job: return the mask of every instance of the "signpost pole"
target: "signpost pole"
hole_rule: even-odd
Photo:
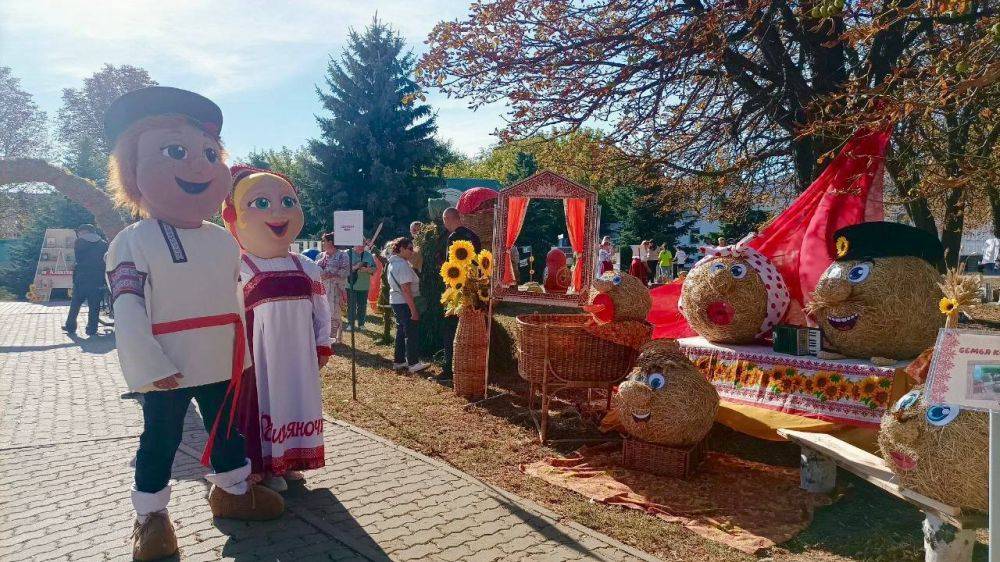
[[[356,280],[353,263],[353,256],[354,248],[352,247],[347,250],[349,258],[349,271],[348,282],[349,282],[347,303],[348,307],[348,316],[351,338],[351,364],[352,386],[352,396],[353,400],[357,401],[356,382],[356,348],[355,331],[356,329],[351,321],[352,314],[354,314],[352,299],[357,297],[354,288]]]

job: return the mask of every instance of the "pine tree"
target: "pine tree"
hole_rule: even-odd
[[[330,116],[317,118],[322,133],[320,139],[310,141],[310,150],[316,162],[309,168],[313,183],[306,187],[306,195],[312,203],[326,210],[324,229],[331,227],[333,210],[364,209],[369,229],[384,221],[383,239],[405,234],[409,223],[426,216],[426,201],[443,182],[431,172],[442,155],[433,136],[436,131],[435,116],[428,105],[421,103],[424,94],[412,78],[414,57],[411,51],[404,51],[404,42],[397,32],[376,19],[360,34],[351,29],[348,45],[339,61],[330,60],[326,80],[329,91],[316,90]]]

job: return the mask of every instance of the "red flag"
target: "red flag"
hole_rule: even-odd
[[[862,129],[851,138],[818,178],[788,208],[760,231],[749,244],[771,260],[786,281],[793,302],[788,319],[794,323],[804,323],[801,311],[820,277],[835,257],[833,234],[838,229],[855,224],[883,219],[883,187],[884,157],[890,134],[889,130],[874,132]]]

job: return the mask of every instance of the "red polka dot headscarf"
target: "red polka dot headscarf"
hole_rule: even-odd
[[[756,234],[752,233],[734,245],[719,247],[701,247],[700,251],[706,255],[693,266],[697,267],[708,261],[717,257],[732,257],[744,260],[752,268],[757,272],[764,284],[767,295],[767,314],[756,337],[761,338],[769,334],[774,327],[781,321],[790,304],[790,294],[784,281],[777,269],[768,258],[748,244]]]

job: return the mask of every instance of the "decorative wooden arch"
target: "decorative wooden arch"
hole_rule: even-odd
[[[544,170],[528,178],[503,189],[499,193],[494,221],[494,244],[497,254],[492,280],[492,292],[493,300],[569,306],[580,306],[585,304],[594,275],[597,227],[599,218],[596,191],[572,181],[550,170]],[[578,292],[563,294],[533,293],[519,290],[516,285],[505,287],[503,283],[503,272],[507,266],[510,249],[506,244],[510,200],[515,197],[534,199],[550,199],[561,200],[580,199],[584,201],[585,209],[583,250],[577,258],[578,266],[582,268],[582,285]]]

